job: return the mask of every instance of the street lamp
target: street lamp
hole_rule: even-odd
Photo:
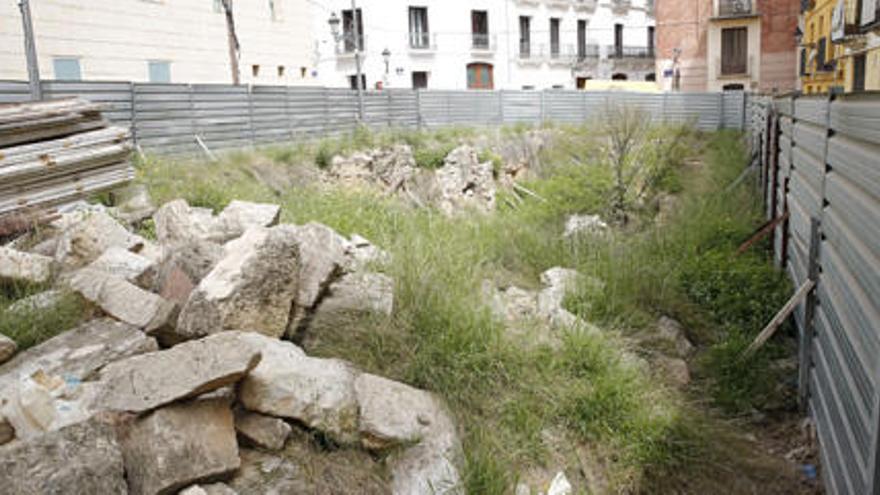
[[[390,50],[386,47],[381,53],[385,66],[384,83],[384,87],[388,87],[389,83],[389,79],[390,63],[391,54]]]
[[[356,5],[356,0],[351,0],[352,22],[352,33],[351,35],[356,67],[355,86],[357,91],[358,105],[358,117],[360,122],[363,122],[365,113],[364,104],[362,76],[362,68],[360,43],[362,35],[359,28],[359,21],[360,17]],[[328,21],[335,43],[346,38],[346,34],[340,34],[340,19],[333,11]]]

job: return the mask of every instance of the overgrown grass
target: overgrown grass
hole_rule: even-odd
[[[558,129],[563,138],[542,159],[544,166],[527,186],[543,199],[509,197],[497,215],[450,219],[362,191],[340,191],[301,186],[279,193],[253,176],[244,157],[234,156],[214,165],[152,161],[143,165],[140,176],[160,202],[179,197],[217,210],[233,198],[282,203],[285,222],[323,222],[344,234],[361,233],[393,253],[395,262],[387,269],[396,281],[394,315],[387,319],[365,319],[321,331],[308,352],[348,359],[364,369],[433,391],[445,398],[461,423],[467,465],[465,474],[468,493],[510,493],[523,473],[537,469],[554,473],[565,468],[571,478],[579,471],[581,447],[598,453],[611,492],[682,492],[700,485],[710,491],[726,489],[721,479],[711,479],[715,463],[730,462],[727,451],[710,444],[717,438],[731,448],[730,435],[651,377],[640,360],[631,354],[618,331],[649,326],[662,313],[670,314],[703,331],[698,340],[714,346],[707,367],[713,374],[716,400],[739,409],[738,401],[756,390],[734,360],[737,338],[748,334],[787,287],[765,264],[761,253],[734,259],[729,248],[748,233],[758,213],[750,193],[741,187],[725,197],[718,193],[745,162],[734,134],[711,137],[705,170],[681,170],[682,150],[657,155],[654,193],[685,191],[679,210],[663,229],[647,228],[599,239],[564,241],[561,234],[567,214],[607,212],[611,173],[601,159],[601,144],[588,129]],[[571,266],[606,283],[601,294],[584,290],[569,298],[571,309],[611,330],[603,334],[561,332],[559,347],[519,345],[490,314],[479,289],[485,279],[535,286],[540,272],[555,266]],[[342,142],[323,142],[313,151],[302,150],[298,160],[282,150],[272,150],[272,160],[292,169],[310,160],[319,167],[341,150],[391,140],[407,142],[417,150],[472,137],[471,131],[453,130],[445,134],[361,135]],[[725,273],[735,273],[736,293],[714,287]],[[548,445],[546,436],[559,431],[561,446]],[[639,214],[647,216],[652,208],[642,204]],[[674,162],[665,170],[659,160]],[[525,129],[504,129],[508,135]]]
[[[56,304],[46,309],[40,309],[27,305],[17,307],[14,311],[8,309],[15,303],[46,288],[37,286],[21,286],[7,285],[0,288],[0,333],[14,340],[21,351],[38,344],[72,328],[83,321],[88,314],[88,309],[82,300],[74,294],[68,293],[63,293]]]

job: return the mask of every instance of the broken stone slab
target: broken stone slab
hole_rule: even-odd
[[[133,495],[152,495],[173,493],[192,484],[207,481],[213,481],[238,469],[240,463],[232,412],[228,403],[220,400],[203,400],[174,404],[160,409],[119,428],[119,437],[125,462],[129,493]]]
[[[17,345],[15,341],[8,337],[0,333],[0,364],[4,363],[9,360],[13,357],[17,350]]]
[[[677,356],[681,358],[688,358],[694,351],[694,346],[688,339],[683,326],[677,321],[664,315],[658,321],[656,326],[659,338],[674,345]]]
[[[93,378],[100,369],[109,363],[135,355],[158,350],[156,341],[131,325],[105,318],[87,322],[71,330],[62,333],[36,346],[20,352],[10,361],[0,366],[0,399],[5,388],[38,371],[68,379],[83,381]]]
[[[383,274],[367,272],[360,272],[345,275],[331,285],[326,296],[316,310],[315,318],[324,318],[343,313],[375,313],[385,315],[392,315],[394,303],[394,282],[392,278]]]
[[[184,199],[177,199],[161,206],[153,216],[158,240],[163,245],[175,246],[197,240],[209,239],[214,231],[219,230],[218,221],[211,210],[196,208],[192,208]]]
[[[109,315],[121,321],[138,327],[150,334],[159,334],[170,331],[169,327],[173,326],[178,307],[175,304],[130,283],[119,277],[94,269],[84,268],[73,274],[68,283],[70,288],[100,308]]]
[[[444,405],[433,394],[409,386],[405,384],[367,373],[362,373],[356,378],[354,386],[359,408],[359,430],[362,444],[367,448],[373,450],[382,450],[397,446],[417,443],[423,441],[432,443],[441,439],[445,441],[456,438],[454,425]]]
[[[41,436],[47,432],[55,431],[70,425],[86,421],[96,413],[91,406],[97,391],[94,382],[82,383],[77,380],[50,375],[40,371],[22,380],[2,398],[2,413],[12,427],[18,439],[28,439]]]
[[[36,495],[69,493],[73,492],[87,494],[127,494],[123,457],[112,426],[98,418],[76,424],[31,440],[13,443],[0,447],[0,486],[3,492],[18,495]]]
[[[437,170],[435,174],[441,193],[440,210],[447,215],[453,215],[465,210],[474,210],[480,212],[489,212],[495,210],[496,194],[496,188],[492,163],[479,163],[476,151],[473,147],[465,145],[452,150],[445,159],[443,167]]]
[[[215,231],[211,233],[210,239],[219,242],[226,242],[242,235],[248,229],[254,227],[270,227],[276,225],[280,217],[280,206],[274,204],[256,203],[234,200],[218,215],[218,221],[215,227]]]
[[[224,256],[223,246],[214,242],[203,240],[195,240],[176,245],[167,258],[157,266],[155,281],[152,290],[167,300],[173,301],[182,307],[186,302],[195,287],[214,267]]]
[[[300,258],[297,232],[294,226],[283,225],[270,228],[252,228],[243,235],[225,246],[225,256],[192,292],[178,319],[177,334],[182,338],[195,338],[227,330],[244,329],[276,337],[284,335],[298,289]]]
[[[564,238],[571,238],[586,235],[598,235],[606,233],[609,228],[608,224],[602,220],[599,215],[572,215],[566,220],[564,234]]]
[[[374,245],[371,241],[357,234],[352,234],[346,248],[346,255],[343,265],[343,269],[347,272],[365,271],[376,268],[378,266],[386,266],[391,264],[392,260],[391,254]]]
[[[392,477],[392,494],[427,494],[431,493],[454,494],[463,493],[460,474],[463,458],[462,450],[455,425],[445,405],[430,393],[374,375],[362,373],[355,382],[355,389],[359,407],[359,428],[362,444],[370,450],[382,450],[399,446],[404,448],[391,454],[386,462]]]
[[[295,229],[299,243],[300,259],[300,270],[299,287],[296,300],[298,306],[309,308],[313,307],[319,297],[336,275],[344,261],[347,244],[347,240],[332,229],[322,224],[315,222],[311,222]]]
[[[142,184],[133,184],[113,192],[117,214],[123,221],[130,223],[136,223],[151,217],[156,210],[156,208],[150,196],[148,188]]]
[[[235,427],[240,436],[241,436],[254,445],[270,450],[278,450],[282,449],[292,430],[290,426],[284,421],[278,418],[265,415],[244,410],[237,410],[235,413]]]
[[[358,408],[354,388],[356,372],[348,363],[334,359],[321,359],[308,357],[297,345],[252,333],[244,336],[254,349],[263,354],[260,363],[242,381],[239,387],[239,400],[246,409],[274,416],[297,420],[309,427],[324,432],[341,443],[351,443],[356,440]]]
[[[4,246],[0,246],[0,282],[39,284],[48,282],[52,276],[53,259],[49,257],[15,250]]]
[[[80,221],[74,222],[65,229],[59,238],[54,259],[68,269],[74,269],[84,267],[95,260],[111,247],[117,247],[140,254],[150,259],[160,259],[162,254],[160,249],[145,239],[128,231],[118,222],[105,212],[97,211],[83,215]]]
[[[103,386],[95,402],[95,408],[116,411],[144,412],[178,400],[197,396],[239,381],[260,362],[260,351],[253,348],[240,332],[226,332],[196,341],[187,342],[169,349],[135,356],[108,364],[99,374]]]
[[[109,248],[93,262],[87,266],[88,269],[101,271],[116,276],[143,288],[148,288],[153,285],[156,275],[157,264],[149,259],[117,246]]]

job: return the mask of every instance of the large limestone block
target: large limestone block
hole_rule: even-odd
[[[360,407],[359,426],[362,444],[369,449],[384,449],[400,446],[409,446],[392,454],[387,461],[392,478],[392,492],[396,494],[443,494],[462,493],[459,469],[462,464],[462,450],[454,423],[445,406],[432,394],[377,376],[365,373],[358,376],[355,385],[358,403]]]
[[[192,208],[185,200],[179,199],[165,204],[158,209],[153,217],[155,223],[157,238],[161,244],[174,246],[196,240],[202,240],[210,238],[212,233],[218,229],[218,221],[210,210],[199,208]]]
[[[101,271],[118,277],[144,288],[151,287],[155,278],[157,265],[154,261],[117,246],[113,246],[107,250],[86,268]]]
[[[321,359],[308,357],[297,345],[256,334],[249,334],[244,337],[262,354],[262,361],[241,382],[239,390],[239,400],[249,410],[297,420],[311,428],[319,430],[341,442],[352,442],[356,439],[358,410],[354,389],[356,371],[347,363],[334,359]]]
[[[81,220],[70,224],[61,235],[56,246],[55,259],[68,268],[80,268],[95,260],[111,247],[117,247],[138,253],[151,259],[159,258],[158,248],[143,238],[128,231],[107,213],[96,211],[82,216]]]
[[[393,294],[394,282],[392,278],[383,274],[364,272],[346,274],[331,285],[326,296],[317,309],[315,318],[325,318],[333,315],[347,313],[374,313],[388,315],[392,314],[394,298]]]
[[[232,412],[227,401],[220,400],[198,400],[166,406],[120,428],[120,440],[127,473],[129,494],[136,495],[172,494],[192,484],[212,480],[236,470],[240,465]]]
[[[260,352],[243,339],[243,334],[238,332],[226,332],[200,340],[184,343],[169,349],[145,354],[112,363],[105,367],[100,374],[103,387],[95,403],[95,408],[119,411],[141,412],[156,408],[174,401],[200,395],[236,382],[254,368],[260,360]]]
[[[78,271],[70,278],[69,287],[116,319],[143,329],[148,333],[161,333],[174,324],[177,308],[175,304],[130,283],[121,278],[102,271],[86,268]]]
[[[243,410],[238,410],[235,414],[235,428],[239,434],[254,445],[270,450],[278,450],[282,449],[292,430],[291,426],[281,419]]]
[[[123,458],[112,427],[94,418],[89,421],[73,425],[28,441],[13,443],[0,448],[0,492],[19,495],[39,495],[76,493],[87,494],[118,494],[123,495],[127,493]]]
[[[298,306],[310,308],[316,303],[320,295],[338,272],[344,262],[348,241],[332,229],[319,223],[313,222],[296,228],[301,258],[299,288],[296,301]]]
[[[273,204],[257,203],[234,200],[218,215],[218,231],[212,235],[213,240],[224,242],[240,236],[248,229],[254,227],[270,227],[277,224],[280,216],[280,206]]]
[[[40,284],[49,281],[52,275],[52,269],[53,259],[49,257],[36,254],[27,253],[15,250],[4,246],[0,246],[0,282],[4,281],[16,283],[27,283]]]
[[[295,227],[283,225],[271,228],[254,228],[225,246],[225,256],[198,285],[181,311],[176,331],[182,338],[194,338],[228,330],[244,329],[276,337],[282,336],[285,332],[298,288],[299,258],[299,243]]]
[[[148,218],[157,210],[152,201],[148,188],[142,184],[133,184],[125,188],[119,190],[114,193],[117,206],[116,210],[120,218],[124,221],[131,223],[139,222]]]

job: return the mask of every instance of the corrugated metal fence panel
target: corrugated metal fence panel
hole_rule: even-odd
[[[253,116],[252,112],[250,88],[246,86],[222,85],[192,85],[193,114],[197,133],[208,146],[213,149],[225,149],[246,147],[254,143],[256,136],[251,120]]]
[[[818,261],[820,269],[816,293],[818,302],[814,316],[809,379],[809,412],[816,422],[826,490],[833,494],[865,493],[880,480],[876,471],[880,422],[880,305],[880,175],[877,158],[880,154],[880,99],[876,95],[840,96],[829,104],[828,98],[780,98],[773,101],[772,108],[781,115],[778,154],[781,177],[789,170],[788,270],[797,285],[805,281],[807,274],[811,218],[819,219],[822,231]],[[761,104],[748,106],[751,134],[766,134],[761,127]],[[794,316],[802,333],[806,323],[802,304]],[[781,234],[776,237],[777,257],[782,253]],[[783,193],[781,180],[775,194]],[[753,139],[765,141],[765,137],[752,135]]]
[[[722,124],[725,129],[742,129],[745,116],[745,93],[741,91],[731,91],[723,93],[723,115]]]
[[[585,122],[584,92],[555,90],[544,92],[545,118],[554,122],[571,123],[579,124]]]
[[[542,116],[542,92],[530,91],[512,91],[506,90],[501,92],[504,112],[504,124],[511,124],[522,123],[531,124],[537,124],[541,122]]]
[[[99,82],[59,81],[42,81],[42,87],[44,98],[80,97],[103,105],[102,115],[107,119],[117,125],[127,127],[131,125],[132,119],[132,106],[131,83],[125,82]]]
[[[6,81],[0,80],[0,103],[15,103],[28,101],[30,98],[29,86],[27,82],[15,81]]]
[[[307,138],[320,136],[330,132],[331,124],[328,113],[329,97],[325,88],[315,87],[287,87],[286,92],[288,124],[292,138]]]
[[[134,121],[133,132],[139,146],[146,151],[168,154],[195,152],[197,148],[194,138],[196,131],[193,114],[191,88],[183,84],[134,84]]]
[[[47,97],[80,96],[106,104],[106,118],[120,125],[132,126],[136,141],[143,150],[161,153],[187,153],[198,150],[196,135],[211,149],[243,147],[310,137],[333,136],[352,132],[357,124],[358,107],[357,92],[344,88],[165,84],[117,82],[90,82],[46,81],[42,84]],[[541,122],[583,123],[600,117],[609,105],[623,104],[638,108],[652,119],[675,123],[693,122],[702,129],[715,129],[722,125],[741,129],[744,106],[753,102],[740,93],[720,94],[668,94],[552,90],[540,91],[416,91],[407,88],[364,92],[365,123],[374,129],[395,128],[437,127],[451,125],[495,125],[521,123],[535,125]],[[18,102],[29,99],[28,84],[21,81],[0,81],[0,101]]]
[[[692,123],[701,130],[718,130],[721,125],[721,95],[713,93],[672,93],[666,95],[665,108],[665,114],[668,122],[681,124]]]

